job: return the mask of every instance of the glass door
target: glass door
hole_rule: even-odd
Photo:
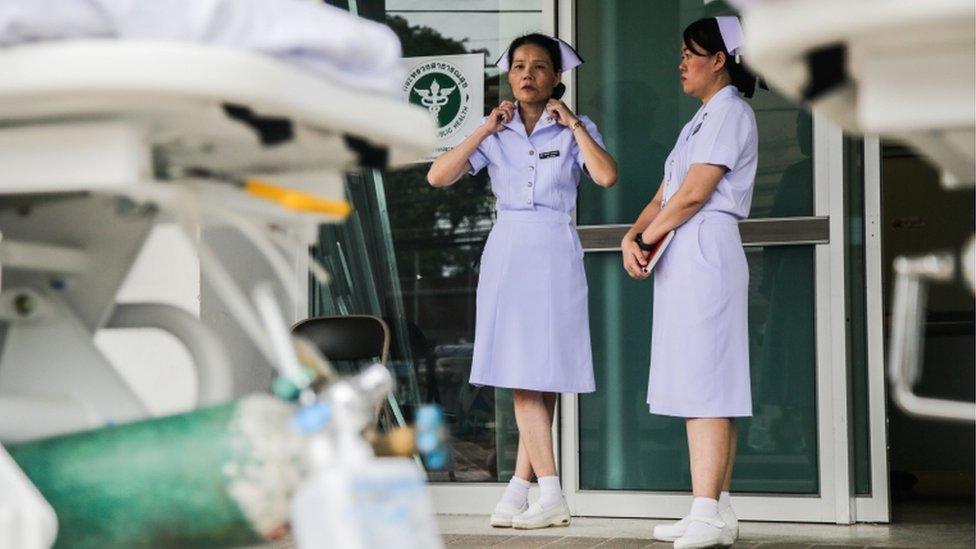
[[[447,467],[427,473],[436,509],[440,513],[489,514],[513,474],[518,442],[510,390],[471,386],[468,382],[473,348],[476,289],[481,251],[494,218],[494,205],[486,172],[464,178],[448,189],[432,189],[425,178],[431,163],[419,162],[414,166],[391,172],[372,171],[349,178],[346,189],[355,207],[352,218],[344,225],[324,227],[316,254],[334,276],[331,286],[313,288],[312,314],[372,314],[384,316],[393,328],[393,347],[390,365],[397,375],[397,399],[408,421],[416,404],[435,401],[443,407],[452,454]],[[457,54],[480,54],[484,56],[484,110],[479,117],[512,96],[506,77],[494,63],[513,38],[532,31],[554,34],[554,4],[548,0],[471,0],[464,2],[445,0],[329,0],[336,5],[386,23],[399,37],[405,57],[447,56]]]
[[[621,236],[658,187],[664,160],[682,126],[700,105],[682,93],[677,78],[682,29],[696,18],[733,13],[723,2],[694,0],[581,2],[560,0],[557,10],[559,36],[573,43],[587,63],[576,72],[569,97],[578,112],[592,117],[621,166],[618,185],[608,191],[583,181],[577,211],[577,223],[583,244],[590,292],[591,331],[598,392],[564,398],[561,405],[562,477],[575,515],[680,517],[690,504],[687,448],[683,420],[649,415],[645,402],[651,329],[652,283],[631,281],[621,270],[618,244]],[[751,215],[739,225],[750,269],[749,328],[754,417],[739,422],[739,448],[733,485],[737,511],[743,519],[847,523],[854,519],[849,392],[845,244],[844,139],[839,129],[808,114],[774,92],[759,89],[750,103],[756,113],[760,139],[760,160]]]
[[[737,511],[746,519],[842,522],[888,520],[880,231],[879,142],[847,140],[835,126],[816,120],[772,92],[759,91],[751,102],[759,122],[760,164],[751,218],[740,224],[750,269],[750,333],[755,417],[741,424],[735,485]],[[555,432],[563,485],[575,515],[677,518],[688,509],[690,483],[682,422],[649,415],[644,405],[650,344],[651,284],[633,282],[622,272],[617,247],[621,234],[658,187],[663,160],[681,126],[698,106],[681,92],[676,79],[681,28],[696,18],[730,12],[722,2],[679,0],[532,1],[477,0],[461,3],[444,0],[328,0],[332,3],[386,23],[400,36],[406,57],[480,52],[485,55],[485,110],[512,95],[493,61],[513,37],[533,30],[556,35],[574,44],[588,63],[565,76],[568,104],[596,121],[621,167],[620,183],[608,192],[584,180],[577,211],[590,289],[591,330],[598,388],[595,394],[562,397]],[[316,254],[333,273],[333,285],[312,288],[310,307],[313,314],[369,313],[388,317],[395,330],[393,361],[399,380],[398,397],[408,417],[415,403],[435,400],[445,407],[453,450],[450,468],[429,474],[437,512],[485,514],[494,506],[512,472],[517,438],[509,391],[470,387],[467,380],[474,329],[474,296],[480,251],[494,216],[485,172],[447,189],[431,189],[423,179],[429,165],[423,162],[410,169],[390,173],[374,171],[348,178],[347,191],[357,210],[347,225],[325,227]]]

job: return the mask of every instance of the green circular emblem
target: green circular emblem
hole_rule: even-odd
[[[473,110],[469,104],[471,99],[468,91],[469,83],[463,72],[454,64],[443,61],[430,61],[413,68],[404,83],[403,90],[406,94],[410,103],[427,109],[437,123],[439,139],[444,140],[449,138],[464,126],[465,121]]]
[[[450,75],[438,72],[433,72],[418,78],[411,90],[410,102],[428,109],[430,113],[436,115],[439,128],[443,128],[450,125],[460,110],[462,99],[458,84]]]

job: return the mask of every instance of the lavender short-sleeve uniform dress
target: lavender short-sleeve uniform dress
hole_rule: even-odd
[[[732,85],[722,89],[703,106],[683,129],[665,164],[663,200],[665,204],[679,188],[693,163],[725,166],[727,170],[709,200],[697,213],[677,229],[673,240],[654,270],[653,322],[648,397],[650,413],[683,417],[739,417],[752,415],[749,363],[747,303],[749,272],[738,229],[738,221],[749,215],[758,157],[758,142],[754,113]]]
[[[470,383],[480,385],[562,393],[581,393],[595,391],[588,321],[588,291],[582,259],[584,253],[570,215],[575,206],[583,156],[571,130],[544,116],[528,136],[517,109],[515,115],[503,130],[486,138],[469,159],[472,175],[487,166],[496,203],[497,217],[481,258],[477,297],[476,330]],[[579,117],[596,142],[604,146],[597,128],[587,117]]]

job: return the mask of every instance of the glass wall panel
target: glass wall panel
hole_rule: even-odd
[[[493,203],[485,170],[476,177],[466,177],[448,189],[433,189],[424,180],[430,164],[422,163],[410,168],[388,173],[368,173],[349,178],[349,194],[356,208],[353,218],[344,225],[324,228],[317,252],[335,278],[332,285],[314,290],[312,311],[319,314],[369,313],[385,316],[393,327],[395,343],[392,363],[399,380],[398,396],[409,417],[415,402],[439,402],[444,408],[454,454],[449,470],[429,473],[434,481],[482,481],[507,480],[513,472],[517,440],[510,392],[468,385],[474,333],[475,299],[480,254],[493,220]],[[399,37],[406,57],[472,53],[485,54],[485,110],[512,95],[494,62],[513,37],[541,28],[542,1],[474,0],[461,3],[444,0],[385,0],[385,4],[361,0],[356,4],[385,10],[385,21]]]
[[[396,268],[391,252],[389,220],[382,212],[386,210],[382,173],[371,171],[347,176],[346,195],[355,207],[352,215],[342,224],[320,226],[319,241],[311,253],[330,274],[331,280],[328,285],[321,285],[310,276],[310,316],[337,316],[364,314],[382,317],[391,326],[392,338],[388,365],[396,378],[396,400],[406,419],[410,420],[418,404],[430,401],[428,387],[423,377],[427,356],[423,340],[418,338],[413,326],[406,322]],[[334,363],[340,371],[351,372],[369,364]]]
[[[749,332],[754,418],[739,421],[738,455],[732,489],[741,492],[787,493],[817,493],[818,488],[815,327],[814,314],[814,255],[812,246],[780,246],[746,249],[750,275],[749,300]],[[673,491],[690,489],[687,448],[683,420],[649,414],[646,402],[651,326],[652,284],[632,281],[622,273],[618,253],[588,253],[585,259],[590,288],[591,320],[597,392],[580,396],[580,489]]]
[[[398,276],[402,289],[406,318],[423,333],[431,352],[432,368],[425,374],[430,398],[444,405],[452,436],[455,463],[449,472],[434,475],[435,480],[468,481],[506,480],[511,476],[518,444],[510,392],[489,387],[475,387],[468,384],[473,346],[478,261],[493,220],[494,204],[485,170],[476,177],[466,177],[448,189],[433,189],[426,184],[425,176],[429,163],[387,175],[386,192]],[[494,62],[512,39],[527,32],[537,31],[541,23],[542,1],[514,2],[499,0],[477,0],[461,3],[442,0],[387,0],[387,21],[401,39],[406,57],[479,52],[485,53],[485,113],[512,94]]]
[[[581,225],[631,223],[656,191],[663,176],[663,164],[681,129],[700,107],[699,101],[684,94],[677,79],[683,27],[698,18],[732,13],[723,2],[703,2],[699,0],[607,0],[600,2],[576,2],[577,44],[581,55],[587,62],[578,69],[576,110],[591,117],[600,128],[608,148],[616,156],[620,169],[619,183],[607,192],[584,180],[579,200],[578,221]],[[759,89],[749,101],[756,114],[759,138],[759,164],[751,218],[813,215],[812,125],[809,115],[774,92]]]

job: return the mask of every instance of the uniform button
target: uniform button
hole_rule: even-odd
[[[533,183],[532,182],[529,182],[528,181],[527,186],[531,188],[533,185]]]
[[[526,198],[526,203],[529,204],[533,203],[532,202],[531,198],[527,199]]]
[[[535,154],[533,150],[529,150],[528,153],[530,156]]]
[[[529,166],[529,170],[531,171],[534,171],[534,166]]]

